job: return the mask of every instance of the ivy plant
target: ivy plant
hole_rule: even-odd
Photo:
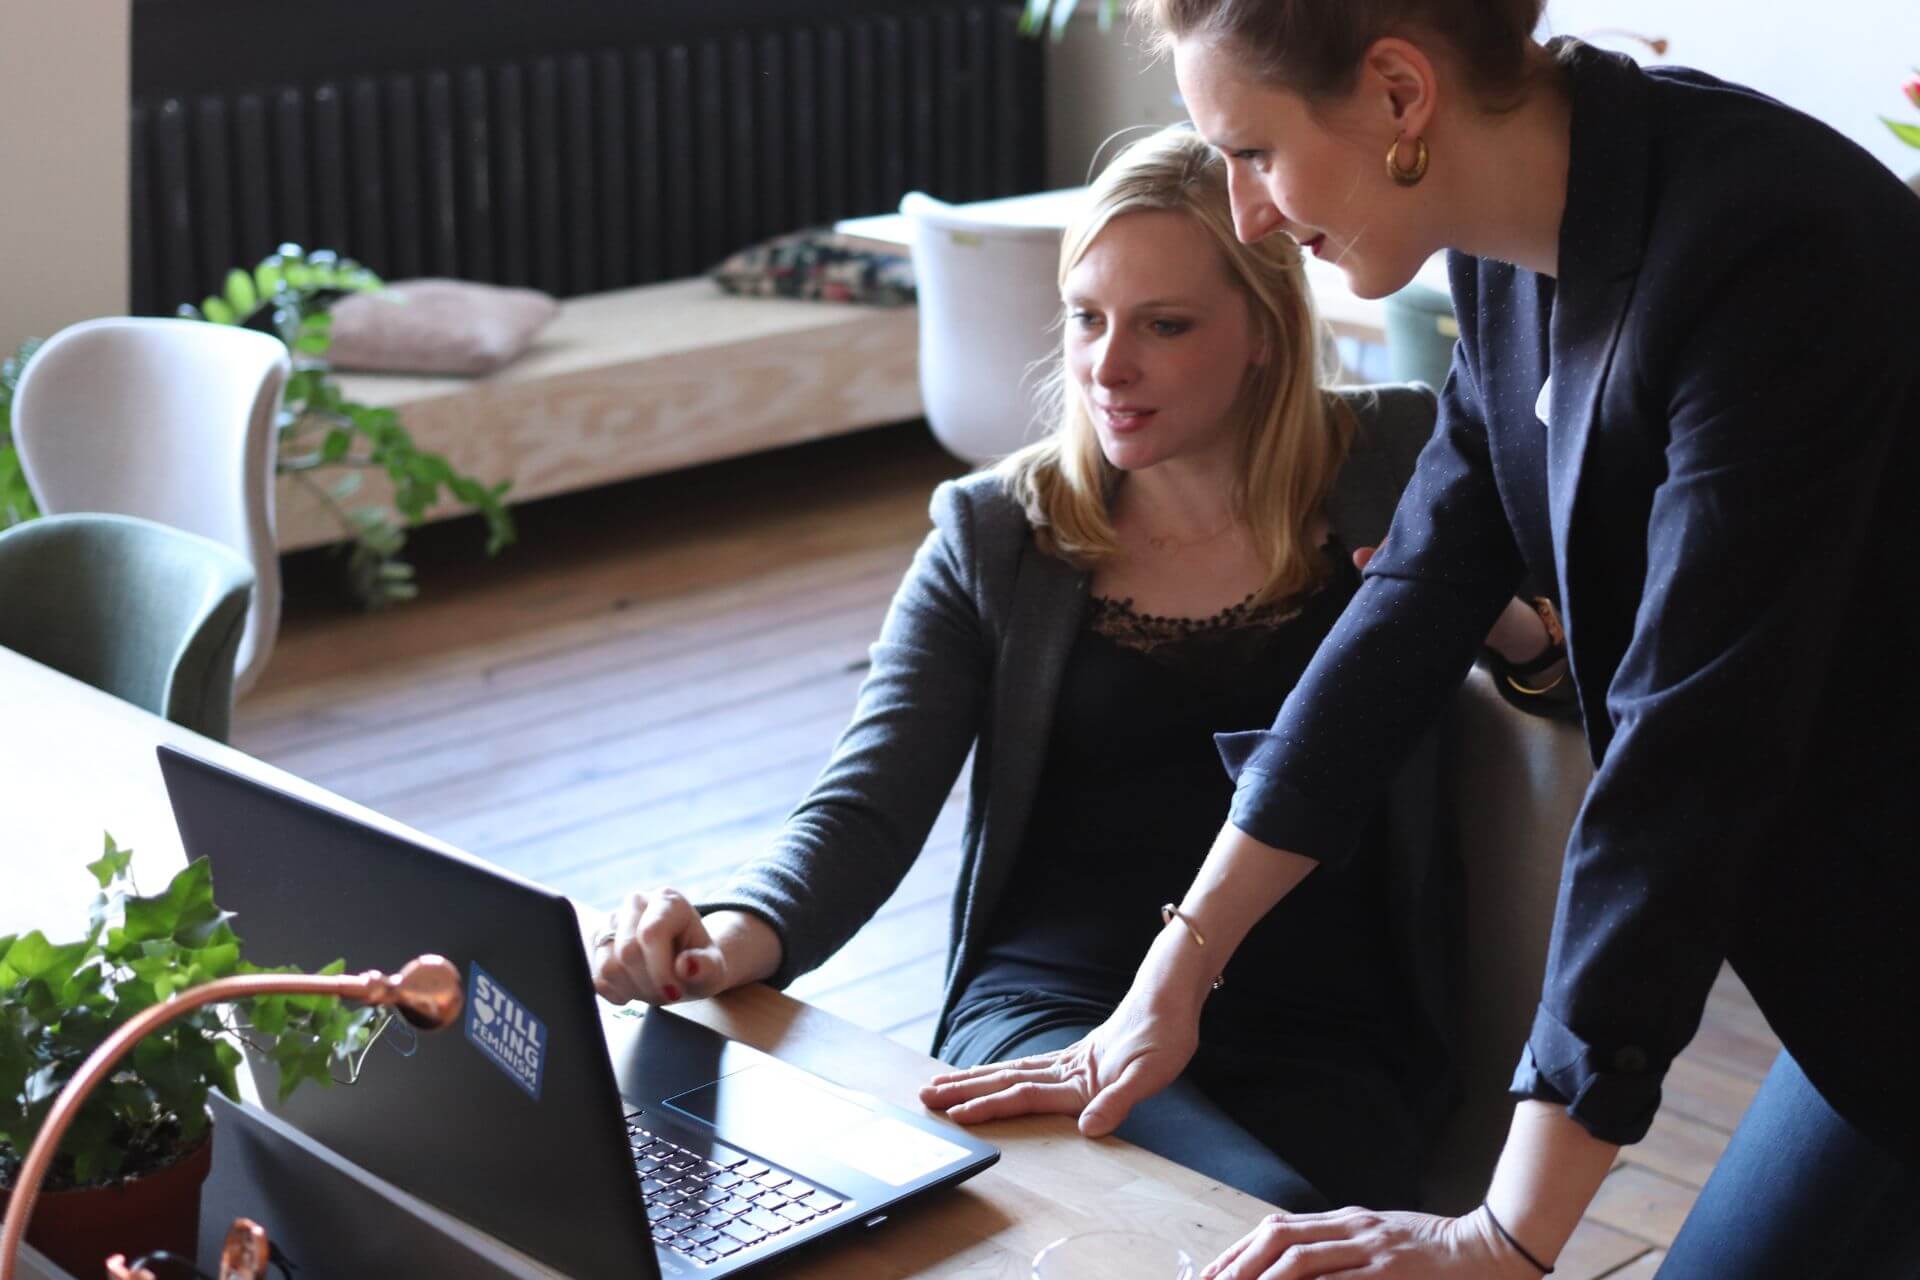
[[[285,244],[251,269],[229,270],[221,293],[179,308],[182,317],[262,329],[279,337],[289,349],[294,366],[279,412],[279,471],[312,492],[336,516],[349,543],[348,571],[353,592],[370,608],[414,597],[413,568],[400,558],[407,537],[401,521],[414,525],[446,495],[473,508],[485,521],[489,556],[515,541],[514,525],[503,501],[510,482],[489,485],[456,471],[443,455],[419,449],[394,410],[349,401],[333,377],[327,358],[332,343],[331,305],[348,294],[378,290],[383,284],[373,272],[330,251],[307,252],[296,244]],[[354,504],[364,472],[383,471],[393,485],[392,507]]]
[[[37,515],[37,507],[28,488],[11,435],[11,412],[14,395],[20,373],[39,345],[38,341],[30,340],[0,364],[0,530]]]
[[[107,835],[102,858],[88,865],[99,886],[84,937],[55,944],[38,931],[0,938],[0,1185],[10,1185],[59,1092],[103,1039],[140,1012],[189,987],[232,975],[273,972],[245,962],[230,914],[216,906],[207,860],[190,863],[159,893],[143,897],[131,877],[130,853]],[[304,1082],[330,1084],[341,1069],[350,1079],[389,1015],[326,996],[265,996],[234,1006],[203,1006],[148,1036],[89,1098],[63,1142],[46,1186],[57,1189],[110,1183],[163,1166],[197,1143],[205,1134],[210,1089],[236,1097],[241,1041],[256,1047],[278,1066],[282,1099]]]
[[[1048,31],[1056,41],[1064,38],[1071,19],[1081,0],[1026,0],[1018,26],[1021,35],[1036,36]],[[1104,33],[1111,30],[1119,7],[1119,0],[1097,0],[1098,6],[1096,13],[1099,30]]]

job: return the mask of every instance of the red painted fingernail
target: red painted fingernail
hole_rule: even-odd
[[[700,967],[699,962],[697,958],[689,957],[686,962],[686,976],[690,979],[695,978],[699,975]]]
[[[663,987],[663,993],[668,1001],[677,1001],[682,997],[679,989],[676,985],[668,984]]]

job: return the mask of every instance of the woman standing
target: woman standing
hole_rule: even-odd
[[[1357,597],[1268,732],[1231,739],[1238,784],[1229,819],[1182,904],[1209,944],[1172,929],[1159,936],[1115,1017],[1060,1054],[929,1093],[936,1104],[1033,1081],[1075,1081],[1084,1130],[1102,1133],[1183,1060],[1206,989],[1248,927],[1315,869],[1342,863],[1375,779],[1433,717],[1489,619],[1527,571],[1560,601],[1575,686],[1597,771],[1570,841],[1541,1005],[1512,1085],[1521,1102],[1485,1207],[1459,1220],[1361,1212],[1274,1218],[1215,1265],[1219,1276],[1528,1276],[1548,1270],[1623,1145],[1645,1136],[1667,1067],[1692,1036],[1723,960],[1741,975],[1786,1047],[1670,1253],[1662,1280],[1920,1276],[1920,1107],[1915,1106],[1920,897],[1906,775],[1920,686],[1910,662],[1920,631],[1905,573],[1916,550],[1920,369],[1910,312],[1920,295],[1920,203],[1868,155],[1821,125],[1751,91],[1688,70],[1648,70],[1570,41],[1536,45],[1537,0],[1141,0],[1169,49],[1196,126],[1228,160],[1238,235],[1251,242],[1282,234],[1341,266],[1360,295],[1391,293],[1446,247],[1461,334],[1435,434]]]

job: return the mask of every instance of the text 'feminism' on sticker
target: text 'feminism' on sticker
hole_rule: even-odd
[[[533,1098],[538,1099],[549,1040],[544,1022],[476,963],[472,963],[465,1029],[467,1038]]]

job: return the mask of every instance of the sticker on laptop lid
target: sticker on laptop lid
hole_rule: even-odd
[[[465,1035],[487,1057],[535,1100],[539,1100],[548,1041],[547,1027],[525,1005],[475,962],[471,963],[465,1021]]]

